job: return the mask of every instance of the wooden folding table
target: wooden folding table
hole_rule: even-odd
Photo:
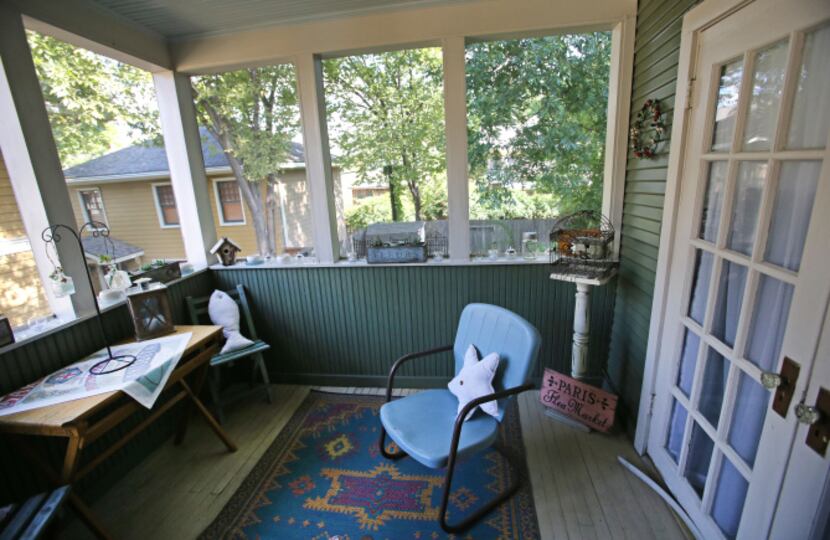
[[[174,442],[181,444],[193,405],[199,411],[230,452],[236,451],[236,446],[198,397],[206,378],[210,360],[219,350],[221,326],[176,326],[176,334],[193,333],[181,359],[165,385],[164,394],[175,388],[179,390],[167,399],[161,399],[146,418],[107,448],[82,465],[80,458],[86,447],[123,422],[143,407],[120,390],[0,417],[0,433],[8,434],[11,441],[27,459],[57,485],[76,483],[185,397],[189,399],[182,411]],[[33,451],[30,441],[20,435],[68,438],[61,472],[57,472]],[[101,538],[110,538],[91,510],[73,491],[69,496],[69,502],[91,529]]]

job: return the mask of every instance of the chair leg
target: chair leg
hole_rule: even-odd
[[[398,460],[408,455],[405,452],[401,451],[394,453],[387,451],[385,443],[386,431],[381,423],[381,432],[379,442],[379,448],[382,455],[387,459]]]
[[[269,377],[263,357],[261,353],[257,353],[255,356],[255,366],[257,366],[260,372],[262,377],[265,390],[266,398],[269,404],[273,403],[271,391],[270,381]]]
[[[440,525],[445,532],[452,534],[461,534],[472,526],[485,515],[514,495],[521,486],[520,475],[521,468],[514,464],[509,455],[497,444],[493,448],[501,454],[512,471],[513,482],[506,489],[484,505],[473,514],[457,524],[448,524],[446,515],[457,454],[454,448],[450,455],[446,473],[440,511]]]
[[[209,389],[215,410],[216,410],[216,418],[219,424],[223,424],[225,420],[220,395],[220,384],[221,380],[220,375],[221,366],[215,366],[210,368],[209,381]]]

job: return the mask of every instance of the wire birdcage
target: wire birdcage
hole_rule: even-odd
[[[560,272],[572,274],[582,277],[598,277],[604,274],[617,264],[614,254],[615,230],[609,219],[599,212],[591,210],[583,210],[564,216],[555,222],[550,232],[550,262]]]

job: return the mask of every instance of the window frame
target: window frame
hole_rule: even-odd
[[[181,229],[181,219],[179,216],[179,223],[171,224],[166,223],[164,216],[164,211],[159,197],[158,190],[159,187],[170,187],[172,191],[172,182],[157,182],[155,183],[151,183],[151,188],[160,228],[165,229]],[[178,207],[175,203],[175,192],[174,195],[174,206],[178,217]]]
[[[85,187],[77,189],[77,194],[83,218],[85,223],[93,221],[89,214],[84,197],[84,193],[97,191],[101,206],[101,212],[103,216],[103,223],[109,228],[109,222],[102,191],[99,186],[92,186],[90,187]]]
[[[218,217],[220,226],[228,227],[231,226],[243,226],[247,225],[247,217],[245,209],[245,203],[242,197],[241,190],[235,178],[231,177],[218,177],[211,179],[212,183]],[[227,221],[225,218],[223,205],[220,192],[219,184],[223,182],[232,182],[239,192],[242,217],[242,221]]]

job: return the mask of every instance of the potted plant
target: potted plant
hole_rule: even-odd
[[[167,262],[161,259],[154,259],[151,263],[142,265],[138,272],[134,272],[130,275],[133,281],[142,278],[147,278],[162,283],[167,283],[181,278],[181,269],[178,261]]]
[[[421,263],[426,262],[427,256],[427,246],[425,242],[417,241],[383,242],[379,240],[374,240],[367,249],[367,261],[371,264],[394,263],[413,263],[417,262]]]
[[[55,297],[60,298],[74,294],[75,292],[74,282],[72,277],[65,274],[61,266],[56,266],[53,271],[49,276],[51,283],[51,287]]]

